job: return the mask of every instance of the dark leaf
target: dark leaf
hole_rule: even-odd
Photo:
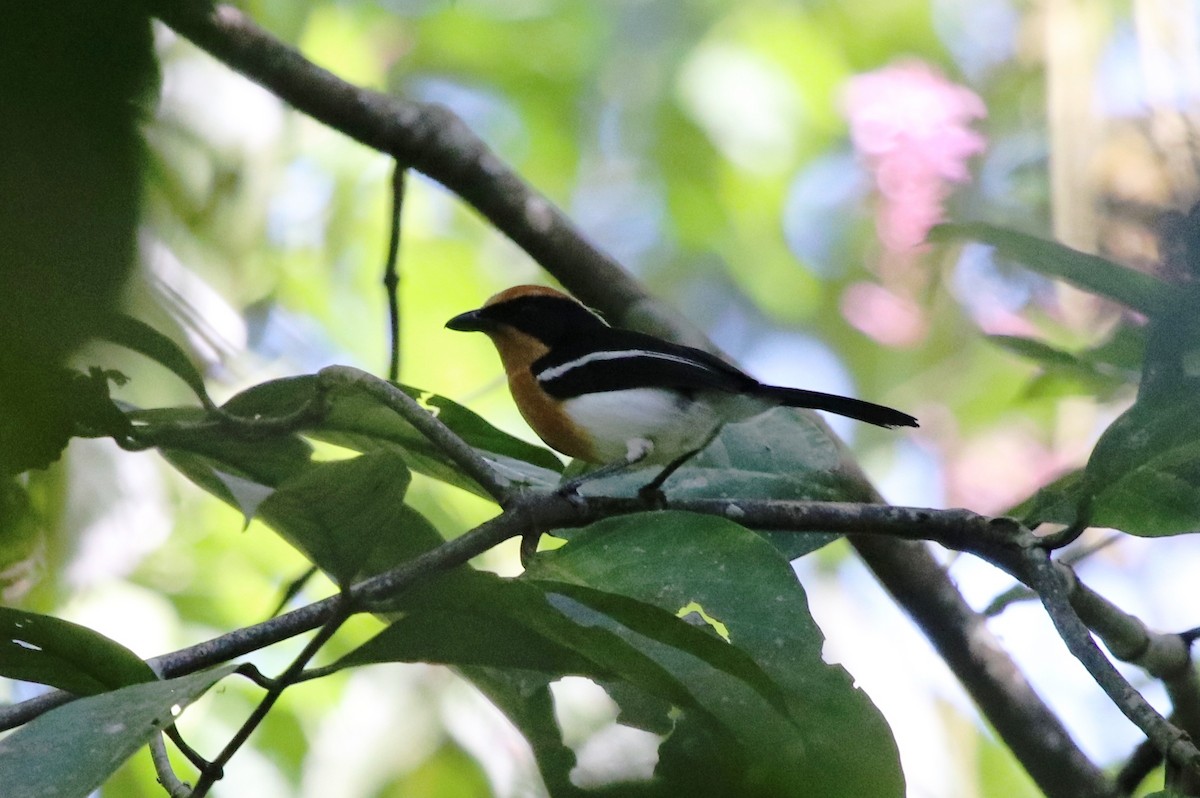
[[[422,516],[403,503],[411,477],[403,459],[393,451],[378,450],[345,460],[319,463],[277,485],[273,493],[260,504],[259,514],[269,525],[340,583],[344,585],[369,574],[379,572],[443,542],[443,538]]]
[[[662,488],[669,497],[677,499],[711,498],[778,499],[832,501],[872,501],[873,495],[842,445],[806,412],[780,407],[743,422],[727,425],[710,445],[671,476]],[[631,495],[655,477],[661,465],[634,469],[582,486],[584,495]],[[791,560],[817,550],[839,536],[831,533],[797,533],[768,531],[760,533]],[[561,533],[568,539],[577,532],[566,530]]]
[[[8,678],[41,683],[81,695],[103,692],[128,685],[158,679],[154,671],[129,649],[91,629],[53,617],[15,609],[0,607],[0,674]]]
[[[1065,280],[1084,290],[1114,300],[1151,317],[1163,309],[1168,299],[1168,286],[1150,275],[1135,271],[1103,258],[1078,251],[1054,242],[980,222],[958,224],[941,224],[928,234],[931,241],[945,241],[964,238],[976,240],[996,247],[998,253],[1044,275]]]
[[[0,771],[3,775],[3,791],[6,796],[58,796],[62,798],[83,798],[97,788],[156,733],[174,723],[183,709],[237,667],[229,664],[214,669],[174,679],[137,684],[75,701],[46,713],[0,740]]]
[[[186,353],[175,341],[141,321],[122,314],[112,314],[104,320],[101,330],[101,337],[146,356],[173,372],[191,388],[205,407],[211,409],[215,406],[208,394],[202,376]]]

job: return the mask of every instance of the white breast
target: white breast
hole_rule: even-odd
[[[651,453],[641,462],[649,464],[664,464],[684,453],[705,445],[724,422],[747,418],[767,408],[759,402],[729,395],[704,395],[696,401],[680,394],[659,389],[642,388],[587,394],[565,400],[562,406],[573,422],[589,431],[598,455],[604,462],[614,462],[625,457],[629,451],[641,448],[644,440],[652,445]]]

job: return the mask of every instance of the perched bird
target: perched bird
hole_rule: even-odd
[[[710,353],[638,332],[611,327],[597,314],[569,296],[548,287],[521,285],[499,292],[478,309],[455,316],[445,324],[451,330],[485,332],[498,350],[514,401],[528,424],[547,445],[566,455],[596,464],[607,464],[604,474],[637,463],[666,465],[644,491],[655,491],[675,469],[710,443],[724,424],[745,420],[780,405],[824,410],[883,427],[918,426],[914,417],[890,408],[856,399],[800,389],[765,385]]]

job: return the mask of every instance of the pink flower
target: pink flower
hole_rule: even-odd
[[[928,323],[918,305],[912,300],[897,294],[882,286],[873,283],[857,282],[847,287],[841,298],[841,309],[843,316],[854,327],[882,344],[895,347],[910,347],[920,343],[928,332]]]
[[[986,138],[969,127],[972,121],[986,116],[986,107],[977,94],[946,79],[930,65],[912,60],[858,76],[848,82],[846,104],[854,145],[874,179],[881,200],[877,213],[877,230],[885,249],[900,255],[922,244],[929,229],[943,218],[943,205],[952,184],[969,182],[968,160],[986,149]]]

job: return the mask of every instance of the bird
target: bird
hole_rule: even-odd
[[[498,352],[514,402],[530,427],[552,450],[603,467],[571,485],[632,466],[663,465],[663,470],[639,492],[657,496],[666,478],[714,439],[724,425],[746,420],[777,406],[819,409],[886,428],[919,426],[916,418],[900,411],[862,400],[808,390],[764,384],[713,354],[644,333],[610,326],[599,314],[555,288],[520,284],[497,293],[477,309],[462,313],[445,322],[448,330],[486,333]]]

